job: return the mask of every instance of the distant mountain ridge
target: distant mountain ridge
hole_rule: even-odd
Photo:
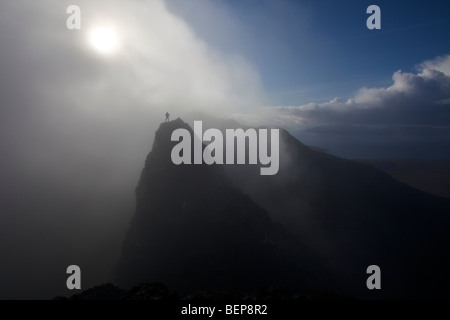
[[[450,198],[450,161],[436,161],[412,159],[355,159],[355,161],[372,165],[379,169],[388,173],[393,176],[396,180],[414,187],[420,190],[442,197]]]

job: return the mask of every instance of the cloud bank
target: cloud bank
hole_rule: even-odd
[[[309,127],[323,125],[413,125],[446,126],[450,125],[450,54],[422,63],[416,67],[415,73],[398,70],[392,76],[393,84],[385,88],[360,88],[355,96],[345,100],[337,98],[325,103],[311,103],[299,106],[279,106],[266,109],[266,116],[275,117],[274,121],[281,125]]]

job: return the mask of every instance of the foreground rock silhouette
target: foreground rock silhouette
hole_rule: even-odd
[[[76,301],[83,300],[141,300],[164,303],[173,303],[181,301],[188,302],[220,302],[222,301],[227,302],[240,301],[250,303],[253,301],[265,302],[263,301],[274,302],[280,302],[285,301],[290,302],[313,301],[325,300],[325,301],[348,300],[354,300],[353,298],[343,297],[331,292],[325,291],[313,291],[302,294],[290,294],[279,288],[274,287],[260,288],[256,293],[236,295],[230,293],[225,290],[221,291],[200,291],[179,297],[175,292],[171,291],[162,283],[143,283],[126,291],[110,283],[97,286],[74,295],[68,298],[60,296],[54,298],[54,300],[72,300]]]

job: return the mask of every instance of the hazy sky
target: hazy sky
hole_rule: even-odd
[[[382,14],[382,30],[367,30],[365,9],[373,2],[367,1],[257,1],[248,0],[211,2],[206,0],[184,1],[168,0],[168,8],[180,16],[212,47],[229,54],[238,54],[245,58],[259,74],[262,90],[263,107],[233,115],[238,119],[252,123],[271,122],[288,128],[305,143],[318,146],[338,155],[352,158],[364,157],[450,159],[450,48],[450,4],[443,1],[378,1]]]
[[[2,0],[0,4],[0,142],[2,149],[1,165],[0,266],[0,297],[49,297],[63,290],[65,278],[64,267],[74,262],[91,266],[85,280],[90,284],[110,278],[119,252],[123,234],[134,209],[133,193],[146,155],[150,150],[154,132],[168,110],[175,117],[197,110],[225,116],[233,115],[240,121],[259,124],[265,123],[285,126],[304,142],[345,157],[420,157],[450,160],[450,3],[443,1],[376,1],[382,12],[382,30],[366,29],[366,9],[373,1],[201,0],[54,1]],[[72,3],[81,7],[81,30],[68,30],[66,9]],[[103,39],[91,40],[94,30],[107,30],[116,48],[105,55]],[[102,251],[102,263],[95,260]]]
[[[208,111],[220,115],[262,105],[262,90],[258,71],[240,55],[224,53],[210,46],[193,31],[186,22],[169,11],[163,1],[76,1],[81,9],[81,30],[68,30],[66,26],[66,9],[73,1],[7,1],[0,2],[0,140],[2,151],[0,170],[0,252],[2,260],[0,267],[0,297],[51,297],[64,291],[67,265],[80,264],[85,287],[112,279],[124,234],[134,211],[134,191],[147,154],[151,149],[154,133],[167,110],[176,118],[194,110]],[[105,54],[110,45],[91,33],[108,29],[107,38],[114,38],[116,50]]]
[[[168,0],[168,8],[185,19],[195,32],[212,46],[228,53],[237,53],[247,58],[259,72],[271,105],[295,105],[330,100],[337,96],[348,98],[362,86],[370,87],[387,86],[391,84],[392,74],[399,69],[409,72],[414,71],[416,64],[450,52],[448,41],[450,34],[450,4],[444,1],[366,1],[356,0],[334,1],[330,0],[316,1],[309,0],[299,1],[282,0],[278,1],[230,0],[213,2],[205,0],[184,1]],[[370,31],[366,27],[366,8],[371,4],[376,4],[380,6],[382,14],[382,29]],[[205,7],[209,9],[205,15]]]

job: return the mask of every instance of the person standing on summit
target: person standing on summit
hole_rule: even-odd
[[[170,118],[170,114],[167,112],[165,114],[165,122],[169,122]]]

